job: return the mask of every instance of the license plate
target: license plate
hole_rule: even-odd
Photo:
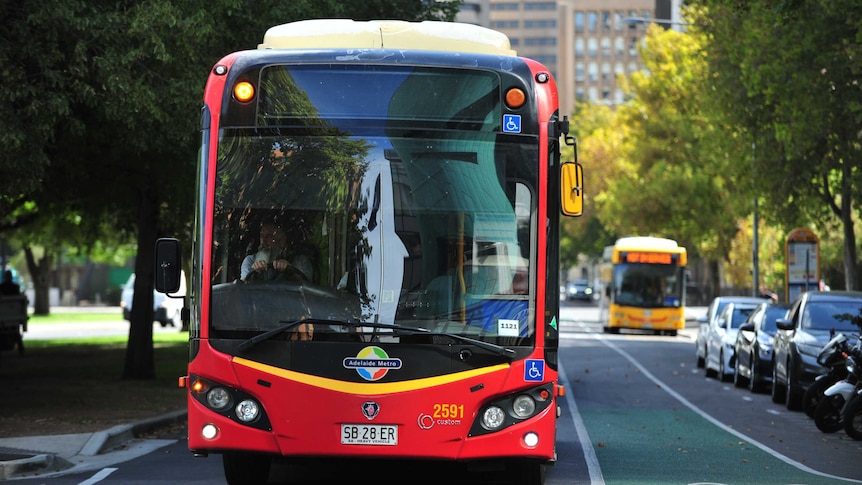
[[[398,429],[396,425],[349,424],[341,424],[341,444],[350,445],[385,445],[390,446],[397,445],[398,439]]]

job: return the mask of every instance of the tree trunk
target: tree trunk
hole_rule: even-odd
[[[34,290],[34,299],[33,306],[35,315],[48,315],[50,312],[50,301],[49,297],[50,281],[50,274],[53,268],[54,253],[46,249],[43,256],[38,262],[30,246],[25,246],[24,249],[29,273],[33,280]]]
[[[155,262],[154,249],[158,231],[158,205],[151,188],[144,188],[139,191],[137,254],[135,265],[135,278],[129,335],[126,352],[125,365],[122,376],[123,379],[155,379],[153,336],[154,313],[153,309],[154,267]]]
[[[842,176],[841,217],[843,226],[844,240],[844,249],[845,289],[849,291],[857,290],[857,258],[856,241],[852,213],[852,186],[853,176],[850,165],[846,160],[842,164]]]

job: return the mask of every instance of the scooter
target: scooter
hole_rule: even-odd
[[[845,353],[846,357],[845,366],[848,373],[845,378],[835,383],[824,391],[824,395],[815,409],[814,422],[818,429],[825,433],[833,433],[844,427],[843,418],[846,406],[856,394],[862,384],[862,366],[856,364],[862,361],[862,349],[860,349],[860,342],[857,337],[857,343]]]
[[[807,388],[802,400],[803,410],[809,418],[814,418],[816,408],[823,396],[826,389],[847,376],[845,361],[847,352],[850,347],[847,336],[839,332],[831,338],[823,347],[817,357],[817,362],[828,370],[816,378],[813,384]]]
[[[846,434],[855,440],[862,440],[862,378],[856,385],[854,392],[845,406],[842,414],[843,426]],[[853,369],[858,373],[862,373],[859,369]]]

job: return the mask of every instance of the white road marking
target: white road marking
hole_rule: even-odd
[[[583,421],[580,415],[571,390],[573,389],[570,384],[565,373],[564,368],[561,364],[559,367],[558,376],[562,383],[568,391],[565,395],[567,405],[578,436],[587,466],[592,485],[604,485],[605,483],[596,454]]]
[[[112,473],[118,469],[116,468],[104,468],[89,479],[79,483],[78,485],[91,485],[100,482],[106,478]]]

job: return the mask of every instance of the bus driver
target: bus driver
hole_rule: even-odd
[[[287,237],[283,230],[276,224],[272,222],[263,222],[260,228],[260,242],[257,252],[247,255],[241,266],[241,280],[246,281],[257,279],[269,280],[277,278],[284,274],[291,276],[298,276],[304,279],[309,279],[308,268],[304,272],[287,261]]]

